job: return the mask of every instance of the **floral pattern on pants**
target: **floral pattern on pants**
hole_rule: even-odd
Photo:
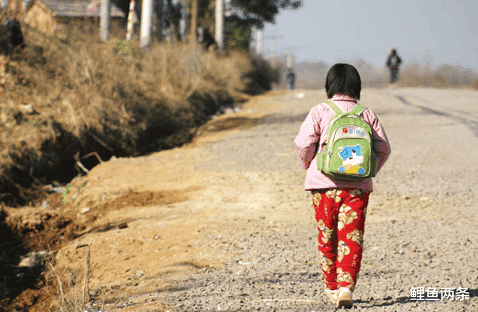
[[[352,292],[355,288],[361,263],[362,255],[363,236],[366,210],[368,203],[370,193],[362,190],[344,188],[346,189],[318,190],[312,191],[317,227],[319,232],[318,239],[318,245],[320,261],[325,281],[326,287],[332,290],[342,287],[348,287]]]

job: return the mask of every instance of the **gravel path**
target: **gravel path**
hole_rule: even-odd
[[[478,311],[478,216],[478,166],[468,159],[478,155],[478,139],[476,128],[478,92],[409,89],[395,90],[364,90],[361,101],[377,113],[388,134],[392,147],[392,156],[374,181],[375,191],[371,197],[365,229],[363,262],[354,298],[354,311]],[[230,134],[224,139],[202,147],[206,156],[196,164],[197,169],[217,172],[230,182],[235,179],[234,192],[229,188],[222,192],[221,214],[217,221],[225,224],[225,231],[206,234],[203,241],[225,254],[224,266],[219,268],[203,268],[200,273],[180,281],[168,289],[159,292],[159,297],[172,306],[171,311],[331,311],[335,309],[323,294],[323,281],[317,254],[317,232],[309,193],[302,191],[305,172],[300,168],[293,142],[301,123],[312,106],[325,99],[325,91],[296,91],[284,95],[260,99],[278,105],[277,112],[262,120],[258,126]],[[467,300],[419,300],[411,296],[411,289],[424,286],[425,298],[433,299],[435,288],[439,299],[443,288],[466,288]],[[208,186],[208,192],[221,194],[223,184],[219,181]]]

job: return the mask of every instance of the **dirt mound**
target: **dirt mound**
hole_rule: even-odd
[[[2,236],[0,247],[0,276],[3,276],[3,295],[0,299],[0,312],[2,306],[6,306],[17,311],[43,311],[50,310],[55,297],[60,295],[58,286],[57,277],[68,279],[68,273],[55,271],[55,275],[45,276],[45,272],[50,271],[56,266],[54,259],[57,251],[71,241],[87,234],[100,233],[116,229],[123,229],[128,227],[128,222],[134,220],[129,218],[112,221],[101,219],[110,212],[117,212],[124,208],[132,209],[154,205],[166,205],[188,200],[193,187],[185,192],[171,191],[134,191],[130,190],[110,200],[106,200],[87,209],[71,209],[72,205],[63,204],[67,195],[53,194],[47,198],[49,205],[54,209],[43,209],[39,207],[10,208],[2,207],[0,211],[0,232]],[[85,199],[88,206],[95,203],[91,200],[86,200],[92,194],[88,194]]]
[[[44,275],[49,263],[53,263],[53,258],[56,251],[70,241],[78,237],[86,227],[87,222],[79,221],[60,211],[40,209],[36,207],[17,208],[17,209],[3,207],[1,211],[3,215],[0,221],[0,232],[2,236],[0,246],[0,276],[2,276],[2,295],[0,299],[0,306],[7,306],[22,310],[33,306],[44,292],[42,289],[45,285]],[[25,289],[29,289],[26,293],[22,293]]]

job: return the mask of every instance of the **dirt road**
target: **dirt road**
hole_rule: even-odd
[[[90,268],[89,289],[92,300],[91,311],[330,311],[335,309],[323,294],[323,282],[317,254],[317,231],[309,194],[303,190],[305,172],[300,168],[293,142],[301,123],[312,106],[325,100],[325,91],[278,92],[255,98],[239,113],[225,115],[210,122],[194,142],[184,147],[139,158],[115,159],[97,166],[85,177],[71,182],[76,187],[87,181],[84,189],[66,199],[71,213],[88,224],[85,234],[62,249],[56,258],[81,282],[86,250],[77,246],[90,245]],[[392,155],[374,182],[375,191],[372,195],[365,228],[363,264],[355,294],[355,311],[478,311],[478,190],[478,168],[474,161],[478,152],[477,118],[478,114],[478,92],[416,89],[363,90],[361,103],[375,110],[387,132],[392,146]],[[441,298],[443,293],[456,298]]]

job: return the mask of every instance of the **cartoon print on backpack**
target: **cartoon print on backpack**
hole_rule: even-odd
[[[363,167],[358,166],[364,162],[364,158],[362,154],[362,150],[360,145],[353,146],[345,146],[341,147],[341,151],[339,153],[340,158],[341,156],[344,165],[339,167],[339,171],[341,172],[364,175],[365,171]]]

